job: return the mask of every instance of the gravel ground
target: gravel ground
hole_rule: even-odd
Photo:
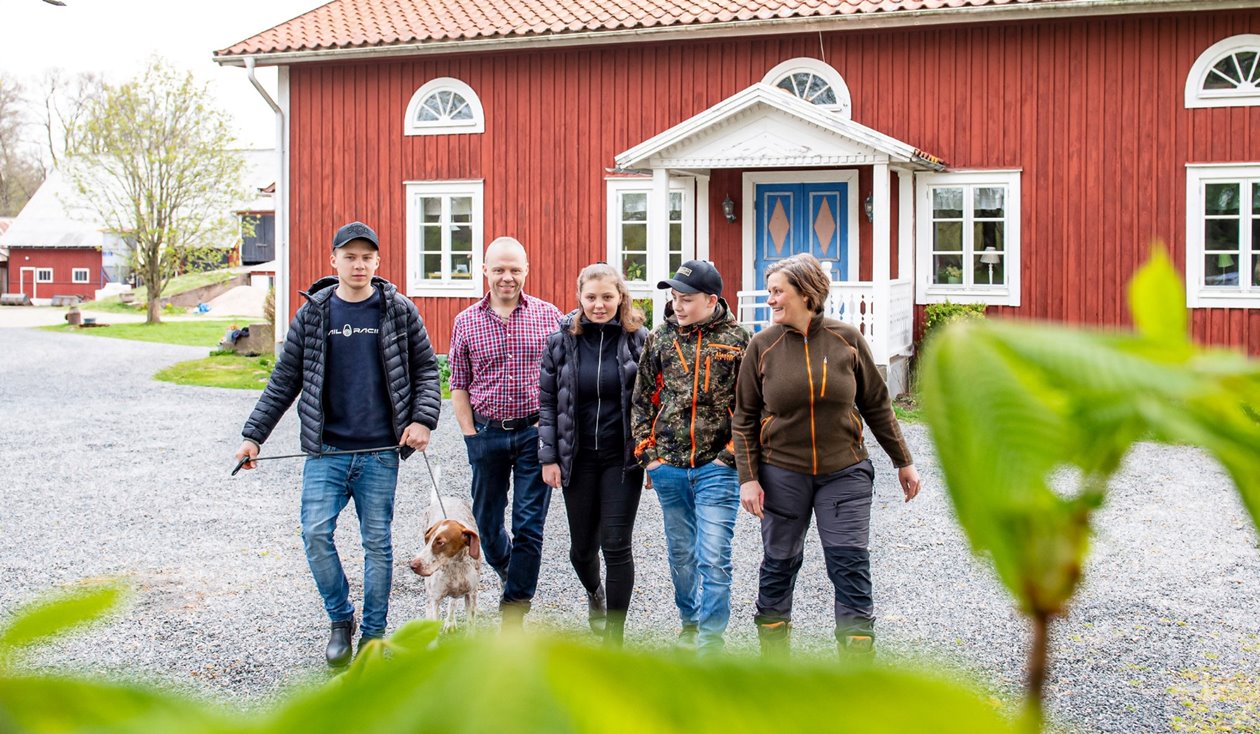
[[[177,386],[150,380],[158,367],[204,355],[206,350],[15,329],[0,329],[0,474],[8,479],[0,488],[0,619],[50,588],[98,577],[127,577],[135,589],[127,609],[113,622],[43,647],[32,656],[35,664],[150,680],[233,706],[262,706],[292,684],[324,674],[321,654],[328,624],[303,557],[297,516],[301,461],[266,462],[256,471],[229,478],[240,426],[257,397],[249,392]],[[1166,731],[1193,698],[1189,675],[1260,677],[1260,557],[1256,535],[1224,473],[1198,450],[1142,445],[1132,453],[1097,521],[1098,531],[1084,586],[1068,620],[1055,625],[1049,711],[1065,730],[1092,732]],[[1007,701],[1018,693],[1028,632],[987,566],[971,557],[949,507],[924,427],[905,430],[925,480],[925,494],[908,506],[900,501],[890,463],[878,453],[872,539],[881,649],[884,660],[931,662]],[[677,630],[659,508],[653,493],[645,492],[636,529],[637,586],[626,637],[632,646],[668,645]],[[542,575],[529,626],[580,636],[585,628],[585,597],[567,561],[567,533],[562,500],[557,494],[548,521]],[[400,479],[391,629],[423,614],[423,586],[406,566],[421,537],[420,516],[429,491],[422,464],[405,462]],[[830,595],[817,540],[812,536],[797,588],[795,646],[799,654],[830,654]],[[757,649],[752,621],[760,538],[753,518],[740,514],[737,530],[730,649],[747,655]],[[430,454],[443,468],[448,493],[466,494],[470,474],[448,405]],[[362,564],[354,522],[346,522],[338,540],[356,595]],[[297,421],[291,410],[265,449],[272,454],[297,452]],[[480,599],[483,626],[496,623],[497,582],[485,578]]]

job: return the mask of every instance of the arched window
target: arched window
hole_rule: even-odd
[[[1251,106],[1260,105],[1260,35],[1246,34],[1227,38],[1211,46],[1200,55],[1193,65],[1187,78],[1185,92],[1185,107],[1190,108]]]
[[[776,87],[807,101],[834,112],[845,118],[851,118],[851,99],[849,89],[840,74],[832,67],[816,59],[802,57],[786,61],[769,70],[762,82]]]
[[[484,112],[479,99],[470,86],[456,79],[444,77],[432,80],[418,89],[411,99],[406,112],[405,135],[428,135],[484,132]]]

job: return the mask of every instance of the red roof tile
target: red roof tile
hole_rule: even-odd
[[[548,36],[578,33],[766,19],[847,16],[905,11],[1062,2],[1056,0],[334,0],[305,14],[216,52],[216,56],[229,56],[388,46],[462,40]]]

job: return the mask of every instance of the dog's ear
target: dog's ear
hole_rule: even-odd
[[[479,537],[478,533],[470,529],[465,528],[463,535],[467,545],[469,554],[471,558],[479,560],[481,551]]]
[[[435,523],[434,525],[430,527],[425,531],[424,538],[424,542],[426,546],[430,544],[437,530],[439,524]]]

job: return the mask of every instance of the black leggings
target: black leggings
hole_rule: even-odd
[[[584,588],[589,592],[597,590],[600,584],[599,552],[602,548],[607,569],[606,577],[607,608],[624,613],[628,608],[634,584],[634,565],[632,551],[632,532],[642,490],[643,472],[641,468],[623,469],[624,457],[620,447],[614,451],[579,451],[574,460],[568,484],[563,490],[571,539],[570,559]]]

